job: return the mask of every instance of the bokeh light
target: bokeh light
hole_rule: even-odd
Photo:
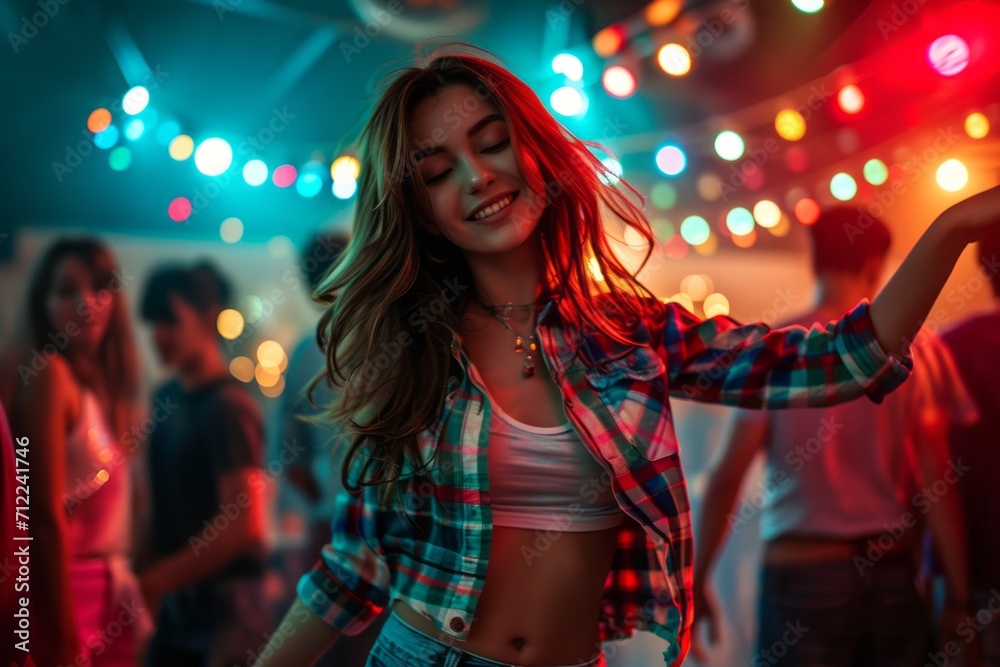
[[[249,295],[240,299],[239,304],[239,309],[248,323],[255,323],[260,319],[263,313],[263,304],[260,298],[254,295]]]
[[[119,146],[110,151],[108,159],[110,168],[115,171],[123,171],[131,165],[132,159],[131,151],[126,146]]]
[[[611,95],[618,98],[627,98],[634,94],[637,85],[635,75],[626,67],[619,65],[615,65],[606,69],[602,76],[602,83],[606,91]]]
[[[147,107],[149,100],[149,92],[144,86],[135,86],[127,91],[122,100],[122,107],[124,112],[129,115],[135,115],[140,113]]]
[[[352,155],[345,154],[338,157],[332,164],[330,170],[331,178],[335,180],[356,180],[360,174],[360,164],[357,158]]]
[[[286,164],[280,166],[275,169],[272,175],[272,181],[277,187],[284,188],[291,186],[295,181],[297,177],[297,171],[295,167],[291,165]]]
[[[669,176],[673,176],[682,172],[686,166],[686,157],[683,151],[679,146],[672,144],[668,144],[663,146],[657,151],[655,159],[657,166],[662,173]]]
[[[188,159],[193,154],[194,143],[192,138],[188,135],[184,134],[180,134],[173,138],[168,147],[168,152],[171,158],[178,161],[182,161]]]
[[[617,26],[609,26],[597,32],[592,40],[592,45],[596,54],[601,57],[607,57],[616,53],[622,46],[624,42],[624,36],[621,29]]]
[[[779,136],[788,141],[798,141],[804,137],[806,130],[806,121],[802,114],[798,111],[793,109],[784,109],[777,114],[775,120],[775,127]]]
[[[217,321],[217,329],[220,335],[229,340],[234,340],[240,336],[244,329],[244,319],[241,313],[234,309],[225,309],[218,314]]]
[[[657,61],[662,70],[666,73],[673,76],[682,76],[688,73],[691,69],[692,62],[690,53],[684,46],[674,43],[663,45],[659,50],[657,56]]]
[[[574,81],[580,81],[584,72],[582,63],[577,56],[567,53],[560,53],[554,57],[551,64],[553,72],[558,74],[562,74],[568,79]]]
[[[220,226],[220,237],[225,243],[235,244],[241,240],[244,232],[244,226],[242,221],[236,217],[231,217],[224,220]]]
[[[348,180],[335,180],[332,185],[332,192],[338,199],[348,199],[356,193],[357,189],[357,181],[353,179]]]
[[[797,9],[805,13],[815,13],[821,10],[824,6],[824,0],[792,0],[792,5]]]
[[[694,303],[690,295],[681,292],[671,296],[667,301],[667,303],[677,303],[690,312],[694,312]]]
[[[586,111],[587,105],[585,101],[585,97],[581,91],[571,86],[562,86],[553,91],[550,97],[550,105],[552,109],[561,115],[569,117],[580,115]]]
[[[806,197],[798,200],[794,206],[794,213],[796,217],[802,224],[811,225],[815,223],[819,216],[821,210],[819,205],[814,199]]]
[[[709,172],[705,172],[699,177],[696,183],[696,190],[699,196],[706,201],[716,201],[721,198],[723,190],[723,184],[720,178],[716,174]]]
[[[112,116],[109,110],[105,108],[98,108],[91,112],[87,121],[87,127],[90,132],[95,133],[102,132],[110,126],[112,120]]]
[[[247,162],[244,166],[242,171],[243,177],[246,183],[252,186],[259,186],[266,182],[268,175],[268,169],[266,164],[260,159],[254,159]]]
[[[753,217],[760,226],[766,228],[773,228],[779,223],[782,216],[781,210],[775,202],[768,200],[761,200],[753,207]]]
[[[954,76],[963,71],[969,64],[970,51],[967,43],[960,37],[951,33],[935,39],[928,49],[927,58],[932,67],[940,74],[947,77]]]
[[[275,341],[268,340],[261,343],[258,347],[257,352],[257,356],[259,363],[270,371],[277,371],[285,358],[285,353],[281,345]]]
[[[864,95],[858,86],[852,84],[844,87],[838,92],[838,103],[842,110],[849,114],[854,114],[858,113],[863,109],[865,101]]]
[[[730,161],[738,160],[743,154],[745,149],[745,145],[741,136],[736,132],[727,130],[719,133],[715,138],[714,145],[717,154],[723,159]]]
[[[687,294],[695,301],[703,301],[707,295],[713,291],[714,287],[710,278],[704,274],[691,274],[682,279],[680,285],[680,291]]]
[[[188,219],[192,211],[192,203],[185,197],[177,197],[171,201],[168,207],[168,215],[174,222],[182,222]]]
[[[670,209],[675,205],[677,198],[677,192],[673,185],[664,181],[659,181],[652,186],[650,195],[654,207],[666,210]]]
[[[857,184],[853,177],[845,173],[841,172],[831,178],[830,185],[831,194],[837,199],[841,201],[848,201],[854,197],[857,193]]]
[[[877,186],[881,185],[887,181],[888,177],[888,167],[884,162],[878,159],[870,159],[865,164],[863,168],[864,178],[871,184]]]
[[[730,232],[735,236],[743,236],[753,232],[755,225],[755,221],[753,215],[748,209],[741,207],[732,208],[727,214],[726,219],[726,225]]]
[[[119,138],[119,131],[117,127],[113,125],[110,125],[103,131],[95,135],[94,142],[97,147],[103,149],[110,149],[116,144]]]
[[[124,124],[124,136],[131,141],[135,141],[142,137],[145,129],[145,124],[142,118],[132,118]]]
[[[231,166],[233,156],[232,149],[228,142],[220,138],[214,137],[205,140],[196,148],[194,155],[195,165],[200,172],[207,176],[216,176],[225,172]]]
[[[704,298],[703,309],[706,318],[718,316],[727,316],[730,312],[730,304],[728,299],[722,293],[713,293]]]
[[[745,249],[752,247],[756,243],[758,236],[755,228],[749,234],[741,235],[735,235],[731,237],[732,243],[738,247]]]
[[[982,113],[976,112],[967,116],[964,124],[966,133],[973,139],[981,139],[987,136],[990,130],[990,124],[988,118]]]
[[[950,192],[954,192],[963,188],[967,185],[969,177],[969,173],[964,163],[957,159],[949,159],[939,166],[936,173],[936,180],[939,186],[943,189]]]
[[[684,241],[692,245],[698,245],[705,242],[708,238],[710,234],[710,227],[707,221],[701,216],[693,215],[683,219],[680,228],[680,234]]]
[[[251,359],[245,356],[238,356],[231,361],[229,368],[232,375],[236,378],[245,383],[251,382],[254,378],[254,365]]]

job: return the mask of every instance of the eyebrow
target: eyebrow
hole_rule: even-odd
[[[499,113],[495,113],[486,116],[479,120],[467,131],[466,136],[470,138],[491,123],[504,120],[503,116]],[[432,148],[413,152],[413,157],[416,163],[426,158],[444,151],[443,147],[439,145]]]

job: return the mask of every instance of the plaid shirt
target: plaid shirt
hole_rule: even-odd
[[[563,395],[565,411],[580,439],[613,477],[613,493],[627,517],[620,528],[612,566],[605,583],[598,621],[601,641],[630,637],[635,629],[652,632],[670,643],[663,655],[666,665],[679,664],[688,651],[693,617],[692,582],[693,546],[689,503],[667,396],[752,408],[782,408],[829,405],[866,395],[875,403],[906,379],[912,366],[910,357],[887,357],[873,337],[867,300],[826,328],[791,326],[774,330],[761,323],[742,325],[725,315],[701,320],[675,303],[666,304],[664,321],[638,321],[634,339],[642,345],[625,345],[585,324],[580,331],[564,324],[554,299],[540,313],[536,331],[545,363]],[[466,371],[469,361],[457,339],[451,348],[463,377],[451,376],[441,419],[417,438],[425,462],[438,447],[437,464],[418,475],[409,476],[401,492],[408,516],[393,509],[379,510],[375,489],[369,486],[356,496],[343,491],[338,497],[331,544],[324,546],[317,566],[300,579],[296,592],[309,609],[347,636],[360,633],[394,598],[401,598],[458,641],[467,639],[485,581],[492,526],[487,473],[487,454],[491,406],[484,391]]]

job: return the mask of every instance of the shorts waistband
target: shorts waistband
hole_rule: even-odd
[[[397,613],[395,609],[390,609],[390,615],[389,622],[396,621],[408,630],[419,635],[423,638],[440,646],[449,649],[465,654],[498,667],[521,667],[515,664],[494,660],[462,649],[458,646],[445,643],[434,637],[427,634],[411,625]],[[569,665],[552,665],[543,667],[606,667],[606,662],[603,652],[601,655],[589,661],[582,663],[576,663]]]

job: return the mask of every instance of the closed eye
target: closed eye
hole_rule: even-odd
[[[510,139],[508,138],[492,146],[486,148],[481,151],[484,153],[495,153],[507,148],[510,144]],[[443,180],[452,170],[450,168],[432,177],[424,179],[425,185],[433,185]]]
[[[486,153],[490,153],[497,152],[507,147],[510,143],[510,139],[508,138],[501,141],[501,142],[483,150]]]

